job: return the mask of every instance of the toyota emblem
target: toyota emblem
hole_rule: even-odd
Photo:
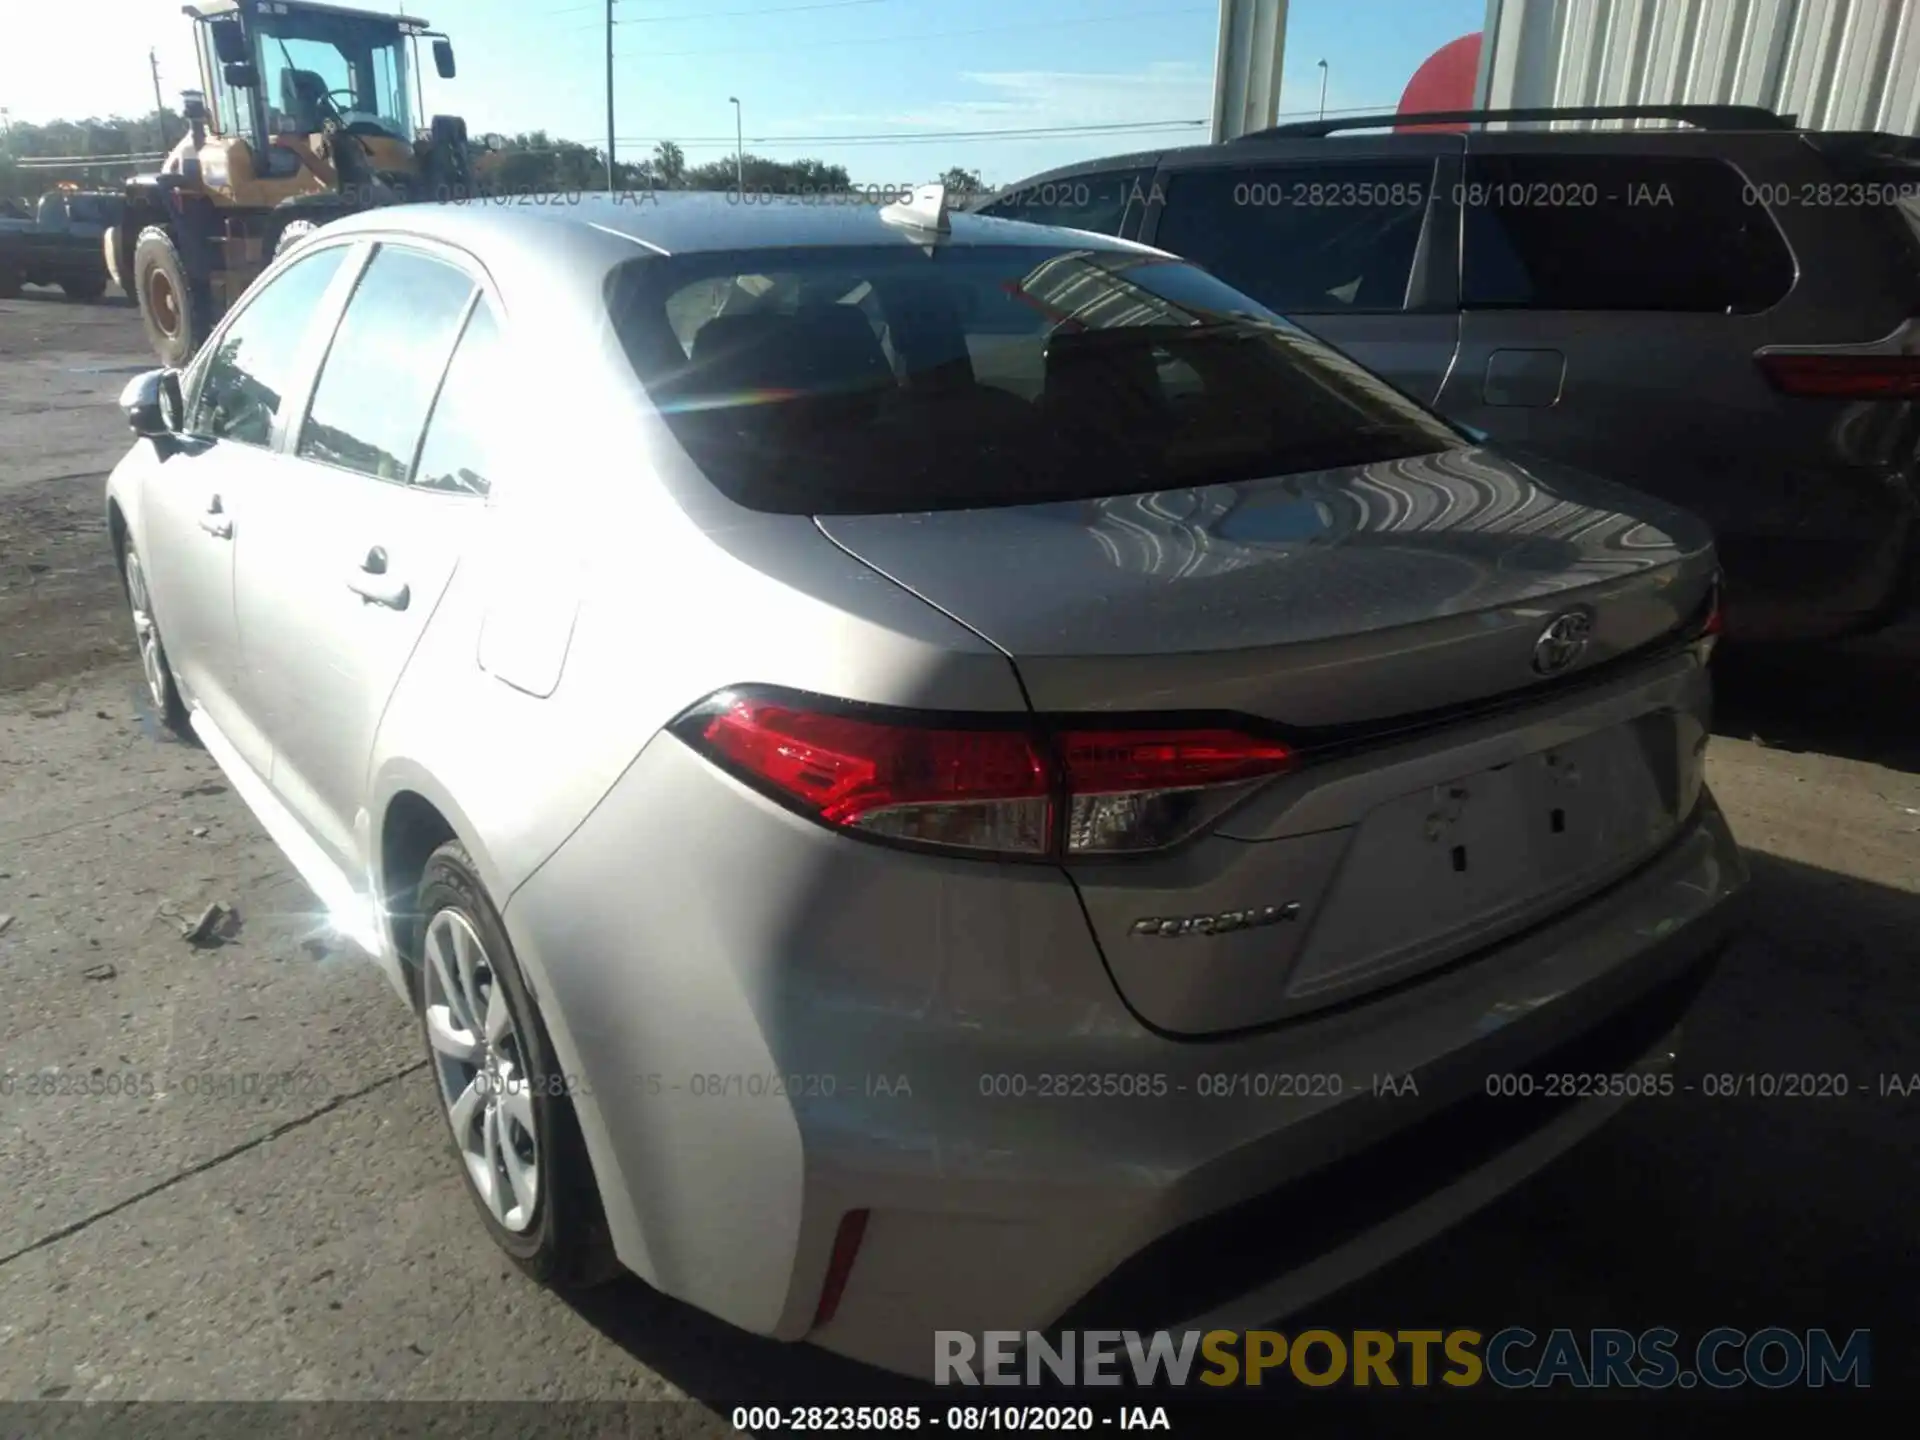
[[[1538,636],[1533,647],[1533,667],[1540,675],[1554,675],[1568,669],[1586,652],[1591,639],[1592,619],[1587,611],[1571,610],[1554,617]]]

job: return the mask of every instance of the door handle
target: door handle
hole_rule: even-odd
[[[216,538],[223,539],[230,539],[233,532],[232,521],[225,516],[222,502],[218,494],[209,498],[205,511],[198,522],[203,531]]]
[[[379,604],[391,609],[405,610],[410,602],[410,588],[404,581],[387,574],[387,554],[383,547],[375,546],[368,551],[358,570],[348,575],[347,587],[367,602]]]

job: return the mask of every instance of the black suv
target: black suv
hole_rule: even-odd
[[[1814,132],[1766,109],[1679,106],[1456,112],[1288,124],[1216,145],[1126,155],[1051,171],[986,197],[973,208],[988,215],[1117,234],[1184,256],[1341,348],[1413,395],[1508,447],[1564,460],[1686,505],[1715,526],[1728,576],[1730,636],[1773,641],[1825,639],[1880,628],[1911,606],[1920,524],[1920,140],[1875,133]],[[1620,129],[1546,129],[1552,120],[1620,121]]]

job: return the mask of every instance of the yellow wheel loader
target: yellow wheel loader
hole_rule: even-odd
[[[277,254],[332,218],[378,205],[423,200],[455,201],[486,192],[485,175],[496,163],[497,141],[470,142],[462,119],[441,114],[418,126],[419,41],[430,41],[437,74],[448,79],[456,73],[451,41],[418,18],[301,0],[201,0],[183,7],[195,26],[203,90],[186,92],[182,109],[190,128],[157,172],[127,183],[125,214],[104,241],[111,276],[138,304],[149,339],[164,364],[181,367],[195,353],[215,322]]]

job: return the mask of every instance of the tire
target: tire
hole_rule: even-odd
[[[119,259],[118,252],[119,232],[117,227],[108,227],[103,234],[102,241],[103,258],[107,274],[113,286],[127,292],[127,284],[119,272]]]
[[[270,259],[276,259],[309,238],[319,227],[317,222],[305,219],[294,219],[286,222],[276,239]]]
[[[529,993],[502,923],[463,844],[449,840],[428,857],[417,892],[413,935],[422,1040],[436,1100],[450,1127],[451,1146],[467,1191],[493,1241],[530,1279],[557,1288],[584,1289],[622,1273],[614,1258],[589,1158],[567,1092],[573,1079],[561,1073],[537,1007]],[[507,1025],[490,1047],[491,1062],[451,1055],[435,1042],[436,1034],[475,1038],[484,1029],[474,1009],[488,1014],[495,1000],[503,1004]],[[531,1205],[520,1203],[520,1191],[507,1181],[507,1164],[535,1175]],[[481,1074],[493,1074],[492,1104],[473,1098],[472,1091]],[[461,942],[470,947],[472,990],[462,989]],[[495,1147],[503,1162],[490,1164],[485,1131],[496,1123]],[[532,1118],[532,1146],[524,1143],[530,1134],[508,1113],[517,1108]],[[454,1118],[455,1100],[464,1095],[470,1100],[464,1128]],[[488,1171],[497,1201],[490,1200],[476,1171]]]
[[[149,696],[156,716],[165,727],[179,738],[191,741],[193,737],[188,710],[179,691],[156,620],[142,565],[130,542],[124,549],[121,559],[122,577],[136,634],[136,643]]]
[[[107,277],[102,274],[94,274],[83,277],[67,277],[60,282],[62,292],[71,299],[90,302],[98,300],[104,296],[107,284]]]
[[[21,295],[24,279],[20,272],[4,267],[0,267],[0,299],[16,299]]]
[[[170,368],[183,369],[206,338],[212,320],[212,302],[206,286],[190,281],[174,240],[164,227],[150,226],[141,231],[134,252],[134,290],[146,334],[157,356]]]

